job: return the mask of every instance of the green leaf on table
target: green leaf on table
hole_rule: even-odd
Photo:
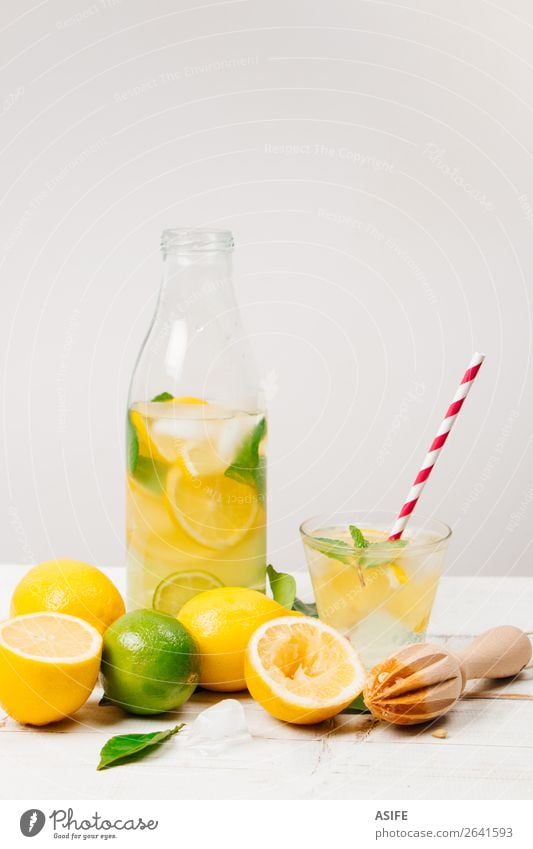
[[[155,748],[159,746],[183,728],[183,723],[167,730],[142,734],[132,734],[115,736],[109,739],[100,751],[100,760],[96,770],[101,770],[139,760]]]
[[[285,573],[277,572],[271,565],[267,565],[267,571],[270,587],[274,600],[289,610],[292,610],[296,594],[296,581],[292,575]]]
[[[369,545],[362,532],[359,528],[354,525],[349,525],[349,531],[354,542],[354,546],[357,548],[365,548]]]
[[[265,466],[264,459],[259,454],[259,446],[266,433],[266,420],[264,416],[255,426],[248,436],[243,441],[232,463],[224,472],[226,476],[240,483],[255,487],[261,501],[264,501],[265,487]]]
[[[356,699],[341,712],[343,714],[370,714],[371,712],[367,707],[364,700],[362,692]]]
[[[139,456],[139,443],[137,433],[131,421],[129,410],[128,410],[126,429],[126,441],[127,443],[126,450],[127,468],[130,473],[134,472],[136,468]]]
[[[394,561],[397,555],[399,549],[403,548],[408,544],[408,540],[392,540],[378,541],[367,546],[364,553],[361,557],[359,563],[362,568],[373,568],[379,566],[384,566]]]
[[[174,396],[170,393],[165,391],[157,395],[151,399],[151,402],[164,402],[169,401],[174,399]]]
[[[295,598],[292,606],[292,610],[297,611],[307,616],[318,618],[318,615],[316,603],[312,602],[304,602],[297,598]]]

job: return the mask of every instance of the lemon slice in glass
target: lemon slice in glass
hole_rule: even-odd
[[[199,571],[186,571],[176,572],[166,577],[158,584],[153,597],[153,609],[176,616],[186,602],[194,596],[207,590],[218,588],[223,586],[222,582],[211,573]]]

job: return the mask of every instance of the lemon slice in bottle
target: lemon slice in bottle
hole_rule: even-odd
[[[192,538],[202,545],[217,550],[229,548],[241,541],[246,535],[255,522],[259,507],[258,497],[255,489],[223,475],[192,476],[179,462],[168,470],[166,485],[166,498],[172,516],[179,526]]]

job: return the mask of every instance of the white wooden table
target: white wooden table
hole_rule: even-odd
[[[533,669],[512,684],[480,693],[485,698],[467,698],[438,724],[447,728],[448,739],[435,739],[426,726],[403,729],[376,722],[366,715],[343,715],[315,727],[295,727],[274,720],[247,696],[238,695],[244,706],[253,739],[215,755],[205,755],[180,747],[177,736],[143,761],[97,773],[100,747],[113,734],[165,729],[178,721],[191,722],[201,710],[221,699],[219,694],[198,692],[178,714],[147,718],[126,716],[114,707],[98,707],[99,691],[73,718],[40,730],[20,726],[8,717],[0,718],[1,799],[29,798],[50,799],[334,799],[431,799],[448,798],[531,799],[533,795]],[[444,578],[431,622],[431,638],[459,646],[467,639],[496,624],[512,624],[533,632],[533,578],[472,578]],[[0,616],[7,614],[11,591],[26,567],[1,566]],[[108,572],[120,587],[123,582],[123,571],[116,569]]]

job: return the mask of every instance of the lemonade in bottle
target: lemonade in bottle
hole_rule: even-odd
[[[261,405],[251,347],[242,327],[231,279],[232,236],[227,230],[164,230],[162,238],[164,273],[157,310],[132,378],[127,418],[127,504],[128,601],[130,608],[151,607],[174,615],[194,593],[221,586],[243,586],[264,590],[266,565],[266,415]]]

